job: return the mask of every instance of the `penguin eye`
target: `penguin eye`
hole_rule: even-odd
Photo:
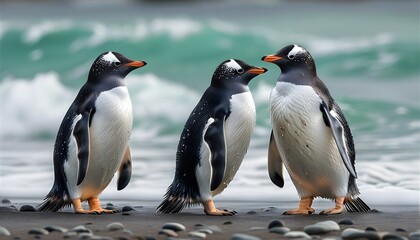
[[[237,73],[241,74],[245,71],[241,68],[239,69],[237,69]]]
[[[121,64],[121,62],[114,62],[114,66],[117,67],[119,67]]]
[[[295,58],[295,55],[291,55],[287,57],[289,57],[289,59],[291,59],[291,60]]]

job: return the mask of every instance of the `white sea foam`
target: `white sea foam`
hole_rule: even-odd
[[[44,21],[30,26],[26,31],[23,37],[23,39],[25,42],[33,44],[37,42],[41,39],[48,34],[64,30],[69,29],[73,27],[73,25],[71,21],[63,20],[61,21]]]

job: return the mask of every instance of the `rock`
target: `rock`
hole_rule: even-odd
[[[46,235],[50,233],[46,230],[41,228],[33,228],[28,230],[28,234],[39,235]]]
[[[77,225],[79,226],[74,227],[71,231],[78,233],[89,233],[93,232],[91,230],[86,228],[86,227],[82,225]]]
[[[115,231],[124,230],[125,228],[123,224],[119,222],[114,222],[109,224],[108,224],[106,228],[109,231]]]
[[[346,218],[341,220],[337,223],[340,225],[354,225],[355,223],[352,219],[348,218]]]
[[[276,219],[272,219],[274,220],[271,220],[268,226],[268,229],[270,229],[274,227],[285,227],[285,225],[283,221]]]
[[[49,232],[57,232],[64,233],[68,231],[68,229],[58,226],[48,226],[43,229],[47,230]]]
[[[285,234],[286,233],[290,231],[290,229],[286,227],[273,227],[269,229],[269,233]]]
[[[200,231],[204,229],[210,230],[213,233],[221,233],[222,231],[223,230],[219,227],[215,225],[209,225],[207,226],[203,226],[198,228],[199,232]]]
[[[245,234],[237,233],[235,234],[231,237],[231,240],[259,240],[261,239],[255,236]]]
[[[202,232],[196,231],[192,231],[191,233],[190,231],[188,235],[194,238],[204,239],[206,238],[206,234]]]
[[[407,232],[407,230],[403,228],[396,228],[395,231],[400,232]]]
[[[347,228],[341,233],[341,237],[344,239],[358,239],[362,238],[370,240],[380,240],[380,237],[378,233],[374,231],[364,231],[359,229],[351,228]]]
[[[307,239],[312,239],[312,237],[307,234],[307,233],[299,231],[290,231],[286,233],[285,232],[284,237],[288,238],[292,238]]]
[[[186,227],[183,225],[179,223],[171,222],[173,223],[167,223],[162,226],[162,229],[169,229],[175,231],[175,232],[184,231],[186,230]]]
[[[229,225],[234,223],[230,221],[229,221],[227,221],[222,224],[224,225]]]
[[[20,209],[19,211],[22,212],[34,212],[36,211],[34,207],[30,205],[23,205]]]
[[[77,234],[77,233],[73,231],[69,231],[69,232],[64,233],[63,238],[71,238],[78,235]]]
[[[125,206],[122,208],[122,212],[136,211],[135,210],[133,207],[129,206]]]
[[[196,230],[199,232],[201,232],[207,234],[213,234],[213,231],[209,229],[205,228],[200,228]]]
[[[176,237],[178,236],[177,232],[173,231],[175,230],[169,229],[162,229],[157,233],[160,235],[162,234],[167,236],[170,237]]]
[[[18,212],[18,209],[16,207],[12,206],[0,206],[0,212]]]
[[[386,234],[382,236],[382,240],[407,240],[406,238],[399,235],[390,233],[386,233]]]
[[[81,232],[78,236],[78,240],[93,239],[94,235],[92,233],[84,232],[82,234]]]
[[[365,231],[371,231],[378,232],[378,230],[376,228],[369,226],[367,227],[366,227]]]
[[[339,231],[340,229],[339,225],[335,222],[330,220],[328,221],[317,222],[316,224],[310,225],[304,227],[304,232],[308,234],[313,235],[324,234],[333,231]]]
[[[2,199],[1,203],[4,204],[11,204],[11,201],[8,199]]]
[[[409,235],[409,240],[420,240],[420,231],[415,231],[417,232],[411,232]]]
[[[10,236],[11,235],[9,231],[4,227],[0,226],[0,236]]]

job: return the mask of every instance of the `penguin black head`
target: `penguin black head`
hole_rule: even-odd
[[[98,56],[92,65],[90,70],[89,75],[88,81],[93,82],[97,81],[100,79],[111,77],[123,78],[127,76],[132,70],[145,66],[147,63],[144,61],[134,61],[127,58],[121,54],[117,52],[113,52],[105,52]]]
[[[258,75],[266,72],[268,70],[265,68],[251,66],[240,60],[236,59],[230,59],[226,60],[219,65],[214,72],[212,79],[212,85],[219,86],[227,86],[233,83],[237,83],[247,85],[251,79]]]
[[[308,70],[316,75],[316,70],[315,63],[310,53],[304,48],[298,45],[289,45],[279,50],[277,53],[270,55],[264,56],[261,60],[268,62],[274,63],[280,67],[282,72],[285,73],[290,70],[294,70],[298,68],[302,70]]]

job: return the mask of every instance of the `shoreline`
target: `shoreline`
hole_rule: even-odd
[[[345,220],[353,221],[352,225],[339,224],[340,231],[331,231],[321,234],[315,234],[310,236],[338,238],[342,237],[343,231],[348,228],[358,229],[364,232],[369,227],[377,230],[376,235],[383,239],[391,235],[407,238],[417,232],[416,237],[420,237],[420,214],[418,205],[397,206],[393,205],[371,205],[379,212],[357,213],[344,212],[338,215],[322,216],[317,214],[323,209],[331,207],[331,203],[322,202],[314,205],[317,213],[307,216],[283,216],[283,212],[297,206],[297,202],[286,202],[224,201],[218,202],[216,199],[216,206],[237,211],[237,215],[218,217],[205,215],[201,206],[184,209],[181,213],[173,214],[162,214],[154,212],[159,201],[113,201],[112,206],[116,208],[131,207],[135,210],[114,214],[92,215],[77,215],[72,212],[72,208],[68,208],[63,211],[53,213],[49,212],[14,212],[0,211],[0,226],[6,228],[12,235],[8,237],[0,237],[0,239],[62,239],[66,233],[58,232],[52,232],[46,235],[38,234],[29,234],[30,229],[42,229],[52,225],[71,230],[77,227],[90,229],[90,233],[77,233],[69,234],[68,239],[82,239],[81,234],[90,234],[99,239],[166,239],[170,237],[162,233],[162,227],[167,223],[180,223],[187,229],[176,233],[179,238],[196,239],[224,239],[233,239],[234,234],[244,234],[256,237],[260,239],[287,239],[284,234],[270,233],[268,227],[272,220],[281,220],[290,231],[303,232],[306,226],[330,220],[339,223]],[[110,223],[121,223],[124,229],[113,231],[108,230]],[[18,209],[27,204],[6,204],[2,203],[3,211],[5,207],[13,205]],[[205,234],[193,237],[191,232],[197,232],[200,228],[205,230],[199,230]],[[102,206],[111,206],[104,199]],[[31,206],[35,207],[39,204],[32,202]],[[209,228],[213,233],[209,233]]]

